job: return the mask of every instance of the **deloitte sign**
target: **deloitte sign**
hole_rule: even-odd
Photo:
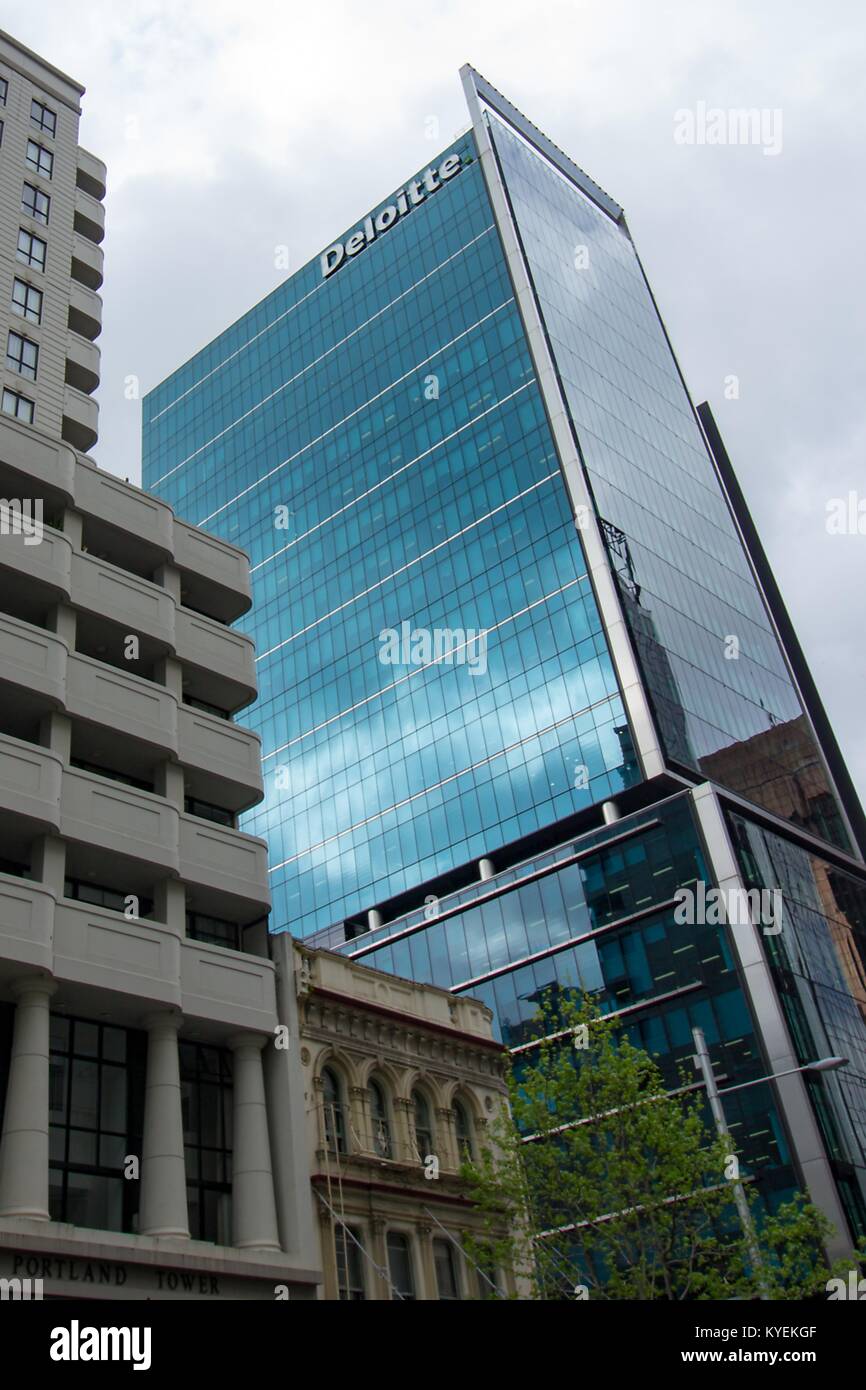
[[[345,243],[336,243],[323,253],[320,259],[323,278],[327,278],[342,265],[346,258],[354,257],[380,234],[384,233],[401,217],[406,215],[460,171],[461,167],[461,154],[453,153],[445,158],[437,168],[429,167],[421,178],[414,180],[397,194],[392,202],[382,208],[376,216],[367,216],[362,227],[348,237]]]

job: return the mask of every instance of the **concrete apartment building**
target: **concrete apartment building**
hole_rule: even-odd
[[[98,383],[104,165],[78,145],[80,87],[9,37],[0,34],[0,320],[6,344],[0,436],[0,1278],[41,1280],[44,1297],[315,1297],[317,1284],[304,1145],[301,1084],[291,1078],[298,1051],[279,1047],[277,962],[269,957],[267,863],[264,842],[235,829],[237,815],[262,795],[259,740],[231,717],[256,696],[252,641],[227,626],[251,605],[246,554],[177,520],[168,505],[96,467],[82,454],[97,438],[97,407],[90,394]]]
[[[458,1169],[491,1142],[490,1128],[507,1099],[504,1071],[505,1049],[492,1039],[492,1011],[473,997],[456,998],[444,990],[391,976],[338,955],[293,943],[312,1188],[318,1223],[326,1300],[460,1300],[517,1296],[513,1271],[482,1265],[466,1250],[466,1234],[484,1241],[483,1217],[470,1205]],[[284,934],[274,938],[278,949],[288,939]]]

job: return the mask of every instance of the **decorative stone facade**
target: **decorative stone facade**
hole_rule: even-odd
[[[510,1270],[482,1270],[463,1248],[466,1233],[482,1234],[482,1220],[468,1199],[466,1186],[459,1174],[462,1149],[476,1154],[490,1139],[490,1126],[506,1100],[503,1047],[492,1039],[490,1009],[470,997],[457,998],[440,989],[381,974],[334,953],[294,944],[312,1191],[318,1211],[325,1298],[387,1299],[492,1298],[517,1291]]]

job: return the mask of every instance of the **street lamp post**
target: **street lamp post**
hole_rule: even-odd
[[[834,1056],[826,1058],[720,1090],[716,1082],[703,1030],[697,1026],[692,1029],[695,1052],[695,1066],[701,1073],[711,1111],[719,1137],[732,1146],[732,1141],[727,1127],[721,1095],[805,1071],[818,1072],[833,1070],[847,1064],[848,1059]],[[737,1178],[732,1184],[735,1203],[748,1248],[761,1288],[761,1298],[765,1300],[769,1298],[764,1277],[764,1268],[754,1224],[747,1200],[743,1183]]]
[[[720,1138],[732,1145],[726,1123],[723,1106],[710,1059],[703,1030],[695,1026],[692,1031],[695,1048],[695,1063],[703,1078],[712,1115]],[[769,1299],[763,1276],[763,1265],[754,1225],[742,1181],[738,1177],[733,1183],[733,1194],[739,1218],[745,1237],[751,1261],[757,1273],[761,1288],[761,1299]]]

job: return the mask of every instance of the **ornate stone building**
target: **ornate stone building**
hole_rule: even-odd
[[[482,1234],[482,1219],[470,1202],[458,1171],[464,1154],[476,1155],[489,1138],[490,1125],[507,1098],[503,1072],[504,1049],[492,1039],[490,1009],[471,997],[455,998],[446,991],[377,972],[329,952],[294,944],[312,1192],[317,1212],[325,1299],[474,1299],[506,1296],[518,1291],[512,1273],[472,1258],[465,1249],[466,1233]]]

